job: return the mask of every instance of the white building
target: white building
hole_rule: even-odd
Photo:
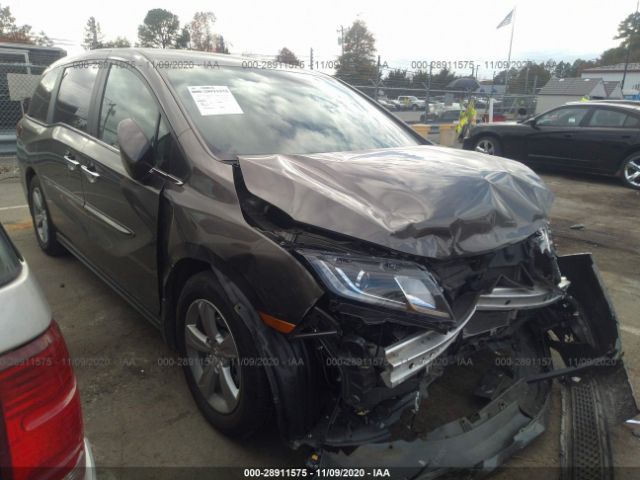
[[[536,114],[540,113],[572,101],[578,101],[583,98],[594,99],[602,99],[609,98],[607,94],[607,89],[602,79],[598,78],[560,78],[552,77],[547,84],[542,87],[537,95]],[[610,91],[615,94],[615,86],[609,85]]]
[[[625,64],[622,63],[618,64],[595,67],[584,70],[581,74],[581,78],[600,78],[605,82],[610,81],[622,83]],[[629,63],[625,80],[623,93],[626,97],[640,94],[640,63]]]

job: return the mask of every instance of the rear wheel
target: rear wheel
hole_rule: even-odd
[[[215,276],[210,272],[203,272],[192,277],[186,284],[180,296],[177,313],[179,321],[178,338],[184,371],[189,388],[201,412],[214,427],[232,437],[246,437],[261,427],[270,416],[271,404],[270,389],[252,335],[242,320],[235,312]]]
[[[640,189],[640,154],[636,153],[624,160],[621,176],[623,181],[628,187],[636,189]]]
[[[37,241],[42,251],[51,256],[61,256],[67,252],[62,245],[57,242],[56,235],[56,230],[52,223],[51,219],[42,188],[39,181],[38,177],[34,175],[29,184],[29,206]]]
[[[479,138],[476,142],[474,148],[475,151],[483,153],[490,155],[501,155],[501,146],[499,142],[496,138],[489,136],[485,136]]]

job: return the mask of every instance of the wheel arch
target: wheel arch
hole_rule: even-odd
[[[640,144],[636,144],[628,149],[622,156],[618,163],[615,171],[615,175],[621,175],[624,164],[627,159],[634,154],[640,156]]]
[[[167,273],[163,286],[162,330],[165,340],[173,350],[177,350],[177,302],[181,291],[188,279],[201,272],[209,271],[213,273],[236,312],[253,336],[258,353],[264,359],[274,360],[263,362],[277,416],[278,426],[283,437],[287,440],[297,439],[312,427],[309,423],[316,413],[312,409],[314,394],[311,356],[302,340],[291,341],[284,335],[267,326],[260,318],[251,290],[218,259],[202,250],[198,251],[187,249],[189,253],[175,262]],[[292,359],[303,360],[300,362],[291,362]]]

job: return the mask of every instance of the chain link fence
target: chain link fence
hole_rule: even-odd
[[[50,48],[31,45],[0,43],[0,156],[15,156],[16,146],[16,124],[21,117],[39,81],[41,73],[52,63],[66,54],[64,50],[56,48]]]

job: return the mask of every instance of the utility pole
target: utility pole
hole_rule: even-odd
[[[310,48],[310,69],[313,70],[314,68],[313,64],[314,64],[313,52],[313,48]]]
[[[344,28],[341,24],[340,27],[337,31],[337,32],[341,34],[340,38],[341,52],[343,57],[344,55]]]
[[[626,78],[627,73],[630,54],[631,45],[633,36],[633,34],[628,40],[624,70],[621,85],[621,91],[624,99],[624,86]],[[634,17],[634,21],[637,18],[640,5],[640,0],[638,0]]]
[[[425,105],[425,123],[426,123],[429,112],[430,90],[431,90],[432,72],[433,66],[430,61],[430,63],[428,77],[426,86]]]

